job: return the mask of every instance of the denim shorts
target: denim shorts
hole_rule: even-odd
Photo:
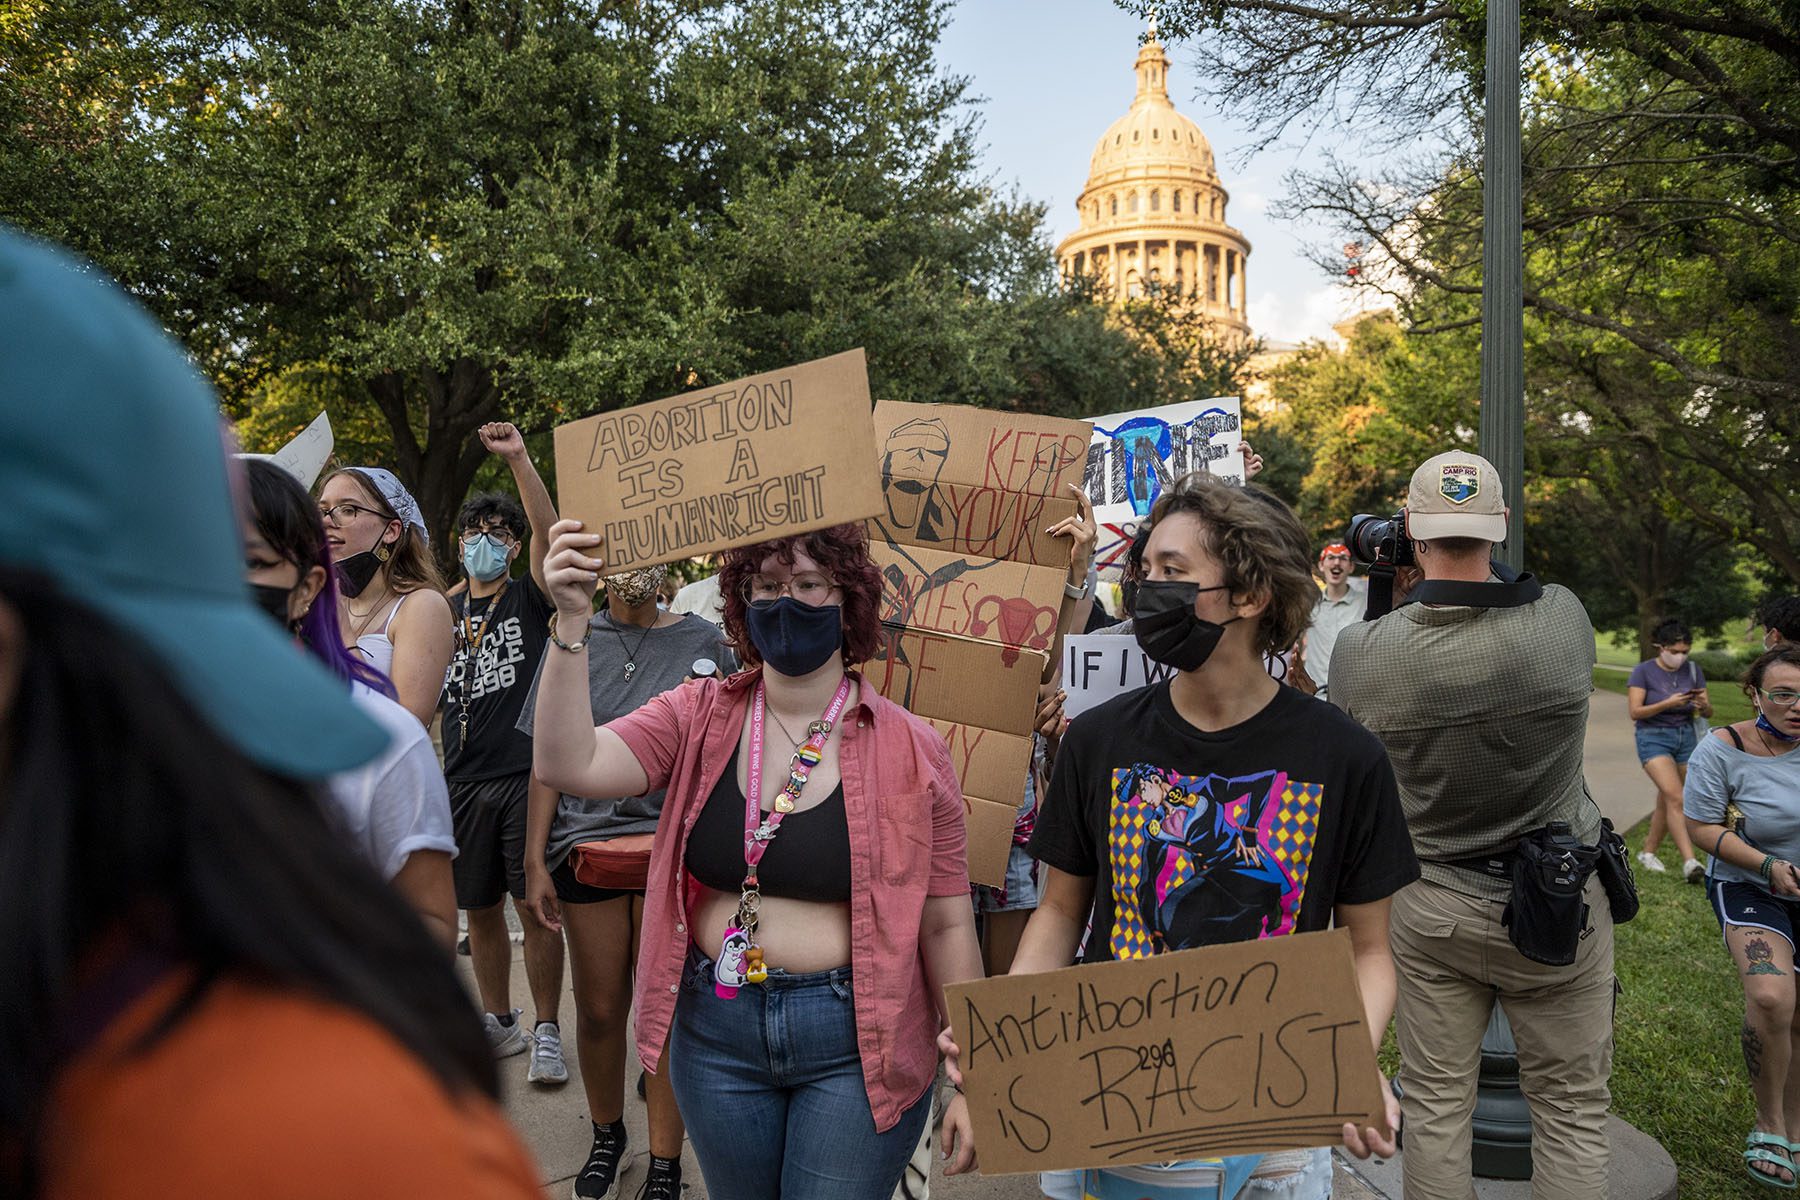
[[[1024,847],[1014,844],[1010,849],[1003,890],[980,885],[975,892],[974,905],[978,913],[1025,911],[1035,910],[1039,902],[1039,893],[1035,877],[1037,864]],[[1004,893],[1004,904],[1000,901]]]
[[[711,959],[691,947],[668,1042],[670,1080],[710,1197],[716,1200],[889,1200],[919,1142],[932,1105],[930,1085],[886,1132],[877,1132],[868,1100],[855,1024],[854,984],[850,967],[794,976],[775,970],[763,984],[746,984],[729,1000],[715,995]]]
[[[1261,1155],[1235,1156],[1216,1161],[1222,1164],[1213,1170],[1202,1160],[1106,1170],[1068,1170],[1040,1173],[1040,1192],[1050,1200],[1166,1200],[1176,1196],[1190,1200],[1331,1200],[1333,1180],[1332,1156],[1329,1149],[1319,1148],[1293,1155],[1304,1163],[1297,1169],[1263,1178],[1244,1178],[1263,1165]]]
[[[1693,722],[1689,720],[1677,726],[1650,726],[1639,724],[1635,731],[1637,751],[1641,764],[1658,757],[1671,757],[1677,765],[1686,765],[1698,742]]]

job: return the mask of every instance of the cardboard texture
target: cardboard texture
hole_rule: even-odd
[[[1202,469],[1235,483],[1245,482],[1243,456],[1236,448],[1241,439],[1241,404],[1237,397],[1223,397],[1096,417],[1084,481],[1098,522],[1113,527],[1112,536],[1102,535],[1101,561],[1116,570],[1120,551],[1116,543],[1123,526],[1145,519],[1163,488],[1190,471]]]
[[[1017,814],[1017,805],[987,800],[969,794],[965,788],[964,798],[967,839],[968,872],[971,882],[996,887],[1003,885],[1011,849],[1013,832]]]
[[[884,510],[870,521],[873,540],[935,549],[952,554],[997,558],[1043,566],[1067,567],[1068,540],[1049,536],[1045,531],[1077,510],[1068,488],[1082,483],[1091,439],[1091,423],[1025,414],[999,413],[963,406],[909,404],[885,401],[876,404],[874,419],[880,453]]]
[[[884,622],[1048,653],[1053,645],[1067,568],[1038,567],[1002,560],[963,556],[920,547],[874,542],[870,551],[883,580],[882,618]]]
[[[1032,742],[1030,737],[1004,733],[996,730],[933,718],[929,723],[944,737],[965,793],[1011,802],[1015,807],[1023,796],[1026,774],[1031,762]]]
[[[1339,1144],[1344,1122],[1385,1128],[1376,1063],[1365,1022],[1348,931],[1336,930],[1224,945],[1025,976],[1008,976],[950,986],[945,990],[984,1174],[1111,1166]]]
[[[737,381],[572,422],[554,430],[560,512],[604,535],[607,571],[618,572],[864,519],[882,510],[880,481],[864,465],[877,459],[865,360],[861,349]]]
[[[1028,737],[1034,724],[1037,689],[1047,658],[1039,651],[1014,651],[999,645],[893,625],[884,625],[874,657],[861,668],[866,679],[884,696],[924,718],[972,725]]]

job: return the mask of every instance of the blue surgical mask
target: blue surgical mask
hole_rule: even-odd
[[[481,582],[489,582],[499,578],[506,573],[510,564],[507,552],[495,545],[492,539],[484,536],[463,547],[463,564],[470,577]]]

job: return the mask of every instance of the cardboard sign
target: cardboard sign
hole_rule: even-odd
[[[1065,569],[1032,566],[1005,560],[970,557],[918,547],[875,542],[870,551],[883,580],[882,618],[885,622],[1045,652],[1052,648],[1067,573]]]
[[[1103,535],[1105,558],[1115,558],[1123,526],[1146,518],[1163,488],[1191,471],[1202,470],[1241,485],[1246,470],[1237,445],[1242,440],[1240,400],[1234,396],[1096,417],[1084,481],[1100,524],[1113,526],[1111,539]]]
[[[945,740],[964,792],[1005,802],[1009,799],[1015,806],[1023,795],[1026,773],[1031,766],[1032,738],[991,729],[933,718],[930,723]]]
[[[1016,651],[998,645],[900,626],[884,625],[874,657],[862,668],[864,676],[882,695],[921,717],[977,726],[1028,737],[1034,725],[1037,691],[1047,658],[1035,650]]]
[[[1114,698],[1166,680],[1178,673],[1172,668],[1156,662],[1144,653],[1132,635],[1103,634],[1071,635],[1064,639],[1062,686],[1066,692],[1064,716],[1071,719]],[[1273,655],[1264,653],[1265,670],[1278,682],[1285,682],[1290,666],[1291,654]]]
[[[865,358],[858,350],[711,388],[582,419],[556,428],[555,445],[561,515],[583,519],[589,531],[603,533],[608,572],[618,572],[861,520],[882,509],[881,489],[867,465],[876,458]]]
[[[1287,936],[949,986],[946,995],[984,1174],[1109,1166],[1339,1144],[1344,1122],[1385,1128],[1380,1087],[1347,930]]]
[[[875,431],[880,445],[884,510],[871,520],[871,539],[899,545],[920,546],[952,554],[1002,559],[1042,566],[1068,566],[1068,539],[1048,536],[1046,530],[1077,510],[1068,486],[1082,483],[1092,430],[1089,423],[1027,414],[1002,414],[961,406],[907,404],[883,401],[875,407]]]
[[[991,801],[964,792],[968,876],[972,882],[998,888],[1003,886],[1011,850],[1013,832],[1017,815],[1017,805]]]

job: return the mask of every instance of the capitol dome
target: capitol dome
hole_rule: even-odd
[[[1212,146],[1197,124],[1176,110],[1167,93],[1168,59],[1153,30],[1136,59],[1137,94],[1129,110],[1105,131],[1093,150],[1088,181],[1077,201],[1080,227],[1056,248],[1063,274],[1091,276],[1102,290],[1115,297],[1135,297],[1152,288],[1171,288],[1198,303],[1224,330],[1247,337],[1249,330],[1245,302],[1245,266],[1251,246],[1225,219],[1229,195],[1217,176]]]

